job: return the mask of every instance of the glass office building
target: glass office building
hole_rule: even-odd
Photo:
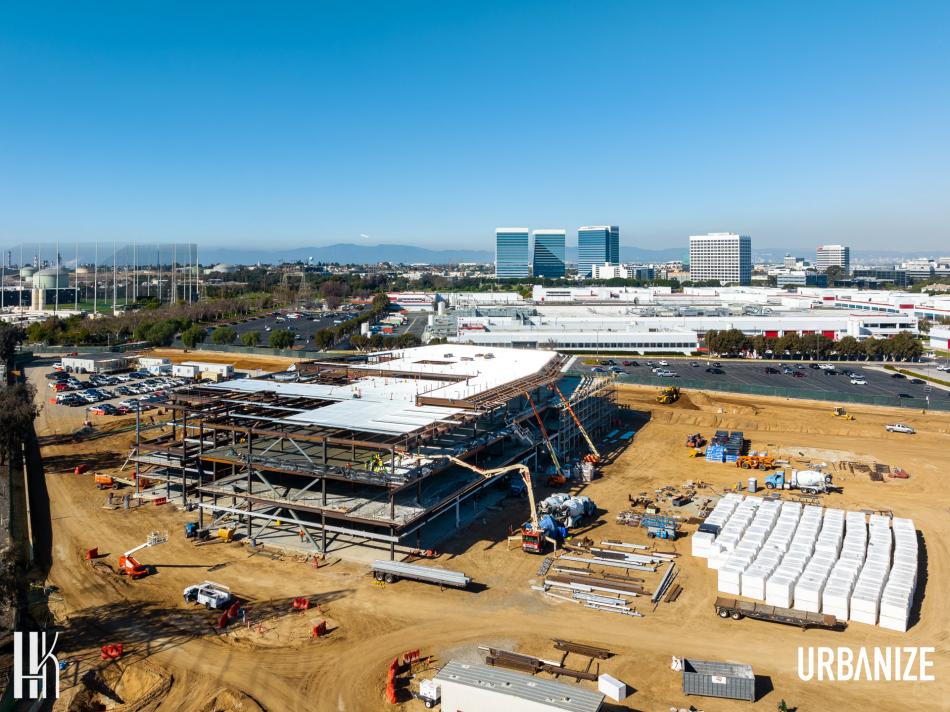
[[[580,277],[590,277],[592,272],[592,265],[596,264],[600,265],[607,264],[620,265],[619,242],[619,226],[589,226],[579,228],[578,233],[578,273]]]
[[[529,276],[529,228],[497,228],[496,235],[495,275],[499,279],[514,278],[524,278]]]
[[[565,276],[565,267],[566,253],[565,249],[566,237],[566,230],[535,230],[534,235],[533,266],[533,276],[544,278],[560,278]]]

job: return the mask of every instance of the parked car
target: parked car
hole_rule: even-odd
[[[850,381],[851,385],[867,385],[867,381],[863,378],[859,377],[852,377]]]
[[[908,380],[908,382],[912,384],[924,384],[924,380],[917,378],[913,378]]]
[[[722,374],[725,372],[720,368],[713,367],[709,367],[704,370],[708,373],[715,374]]]
[[[805,372],[800,370],[796,370],[793,374],[794,377],[801,378],[805,378],[806,376]]]
[[[889,432],[894,432],[908,434],[915,434],[915,430],[911,427],[907,425],[900,423],[896,423],[892,424],[885,425],[885,430]]]
[[[768,366],[770,367],[765,367],[764,371],[768,375],[772,375],[777,374],[779,373],[778,369]]]
[[[693,367],[699,367],[700,364],[698,362],[694,361],[690,361],[690,366]]]
[[[903,379],[906,377],[902,374],[898,373],[894,373],[890,375],[892,379]]]
[[[602,367],[598,366],[596,366],[592,368],[592,372],[599,373],[606,373],[606,369]]]

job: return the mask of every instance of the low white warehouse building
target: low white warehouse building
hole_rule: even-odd
[[[577,686],[539,678],[505,669],[483,665],[449,661],[438,673],[435,678],[441,685],[441,709],[445,712],[555,712],[599,712],[603,707],[604,697],[602,693]]]

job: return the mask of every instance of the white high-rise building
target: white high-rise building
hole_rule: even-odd
[[[709,233],[705,235],[690,235],[690,280],[694,282],[714,280],[726,284],[750,285],[751,281],[752,264],[751,253],[751,237],[736,233]]]
[[[830,266],[837,266],[842,268],[845,274],[850,274],[850,247],[841,245],[822,245],[817,248],[816,255],[816,268],[819,273],[825,273]]]

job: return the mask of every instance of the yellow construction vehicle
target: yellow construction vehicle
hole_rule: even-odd
[[[842,407],[835,407],[833,411],[833,417],[838,417],[851,421],[855,420],[854,416],[847,413],[846,409]]]
[[[756,455],[741,455],[736,461],[736,466],[745,469],[769,470],[775,467],[775,457]]]
[[[656,402],[662,404],[671,404],[678,400],[680,396],[680,389],[675,386],[671,386],[662,388],[656,397]]]

